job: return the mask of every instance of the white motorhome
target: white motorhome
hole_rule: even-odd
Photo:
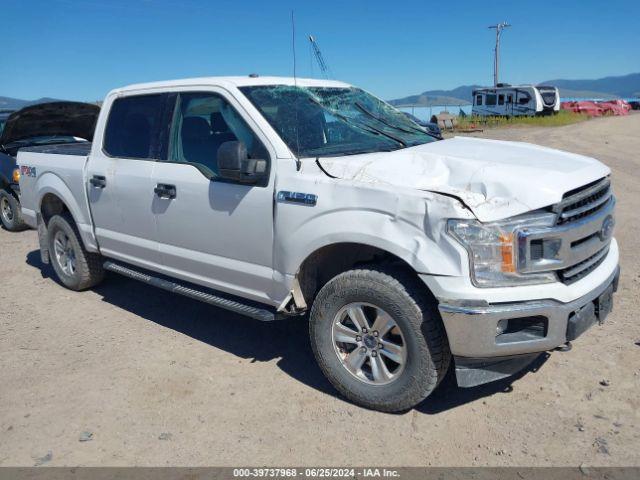
[[[517,85],[499,84],[495,87],[481,88],[473,91],[473,105],[472,114],[482,116],[523,116],[546,115],[557,113],[560,108],[560,99],[557,87],[551,86]]]

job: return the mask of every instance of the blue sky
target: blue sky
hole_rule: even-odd
[[[142,0],[0,0],[3,40],[0,70],[0,95],[29,99],[45,96],[79,100],[100,100],[112,88],[139,82],[211,75],[235,75],[256,72],[262,75],[292,75],[290,10],[295,10],[298,76],[311,76],[312,66],[307,34],[314,33],[335,78],[356,84],[388,100],[430,89],[448,89],[464,84],[491,84],[494,33],[486,26],[505,20],[513,25],[503,36],[501,80],[512,83],[537,82],[557,78],[596,78],[640,71],[640,0],[470,1],[342,1]],[[313,65],[315,76],[319,74],[317,66]]]

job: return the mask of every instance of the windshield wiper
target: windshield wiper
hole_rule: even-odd
[[[368,131],[372,133],[376,133],[384,136],[400,144],[404,148],[408,146],[405,141],[396,136],[377,128],[367,124],[365,125],[359,125],[355,124],[360,128]]]
[[[408,144],[400,138],[388,133],[383,131],[368,124],[364,125],[352,121],[347,117],[336,110],[330,109],[312,97],[309,97],[309,100],[319,106],[323,109],[329,111],[330,114],[341,119],[347,123],[370,133],[378,134],[386,137],[400,144],[404,149]]]
[[[407,133],[413,133],[412,131],[392,124],[385,120],[377,116],[373,113],[364,107],[361,103],[355,101],[355,106],[361,111],[368,116],[389,127]],[[421,134],[425,132],[421,130],[413,129],[415,131],[419,131]]]
[[[355,106],[361,111],[368,116],[389,127],[407,133],[411,134],[415,132],[428,135],[432,137],[437,138],[437,136],[431,133],[426,129],[412,127],[412,131],[390,123],[383,119],[377,116],[367,109],[361,104],[359,102],[355,102]]]

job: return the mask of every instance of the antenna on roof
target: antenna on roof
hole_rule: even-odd
[[[498,86],[499,78],[499,55],[500,39],[502,32],[505,28],[511,27],[512,26],[505,21],[488,27],[490,29],[496,29],[496,41],[494,53],[494,86]]]
[[[292,41],[293,65],[294,86],[297,87],[296,62],[295,37],[295,27],[294,12],[295,11],[291,10]],[[296,102],[294,112],[295,110],[296,123],[295,121],[296,129],[296,140],[297,150],[295,155],[296,157],[296,167],[297,171],[300,171],[302,164],[301,160],[297,156],[300,149],[299,139],[298,124],[298,107]]]
[[[293,72],[294,82],[297,86],[296,63],[296,59],[295,36],[295,25],[294,12],[295,11],[291,10],[291,17],[292,39],[292,43],[293,65]]]

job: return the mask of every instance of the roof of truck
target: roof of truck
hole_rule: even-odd
[[[263,76],[246,76],[225,76],[192,78],[135,84],[113,90],[111,93],[117,93],[141,90],[156,89],[185,86],[210,86],[237,87],[267,85],[295,85],[307,87],[326,87],[343,88],[352,86],[346,83],[332,80],[287,77]]]

